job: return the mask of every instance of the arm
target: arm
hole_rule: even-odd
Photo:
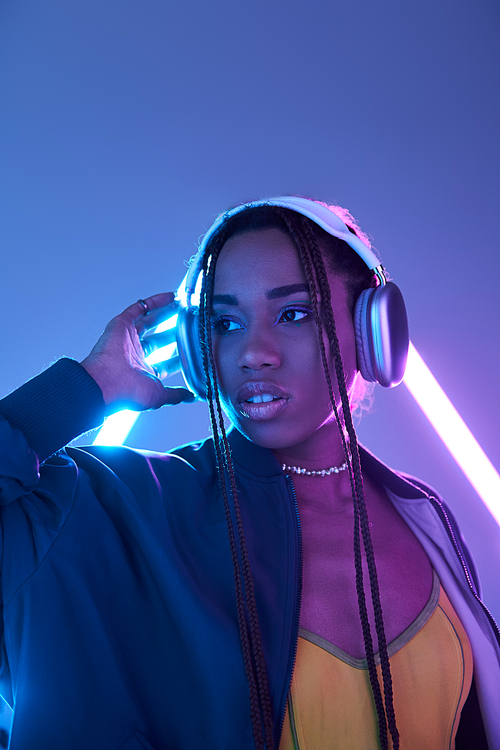
[[[135,303],[110,321],[97,344],[81,364],[69,359],[62,359],[4,399],[0,401],[0,412],[13,428],[21,430],[40,463],[79,435],[100,425],[106,415],[125,407],[143,410],[193,400],[193,396],[186,388],[166,388],[145,360],[140,338],[166,316],[175,295],[168,293],[153,296],[146,300],[149,312],[146,316],[142,303]]]

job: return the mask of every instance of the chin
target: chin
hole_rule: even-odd
[[[276,425],[267,425],[243,422],[240,420],[231,420],[233,425],[242,435],[255,444],[261,447],[276,451],[285,450],[301,443],[306,439],[303,435],[292,435],[289,430],[284,430]]]

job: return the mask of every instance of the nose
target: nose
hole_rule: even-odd
[[[255,331],[247,330],[238,358],[238,368],[245,370],[251,370],[258,371],[264,369],[275,369],[281,365],[281,356],[274,340],[270,332],[265,332],[261,329],[260,331]]]

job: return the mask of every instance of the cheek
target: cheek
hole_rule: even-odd
[[[216,372],[220,398],[226,410],[231,406],[229,394],[233,391],[238,370],[237,363],[237,353],[234,348],[229,345],[227,341],[218,339],[212,339],[212,354]]]
[[[212,339],[212,355],[218,378],[220,382],[225,377],[227,377],[228,370],[234,361],[234,356],[231,356],[230,349],[226,344],[228,342],[221,342],[219,337]]]

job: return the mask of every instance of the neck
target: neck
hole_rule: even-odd
[[[301,514],[309,509],[322,514],[341,513],[352,513],[353,504],[349,471],[332,472],[328,475],[314,475],[302,473],[293,473],[285,469],[292,477],[296,492]],[[317,472],[335,467],[340,468],[346,460],[342,438],[336,426],[334,431],[329,430],[326,438],[316,441],[272,451],[280,464]]]
[[[340,434],[336,426],[334,431],[330,431],[326,438],[312,440],[292,446],[272,450],[279,463],[289,466],[295,466],[303,468],[309,471],[315,471],[342,466],[346,460],[344,445]],[[348,446],[348,439],[346,435],[345,440],[346,445]]]

